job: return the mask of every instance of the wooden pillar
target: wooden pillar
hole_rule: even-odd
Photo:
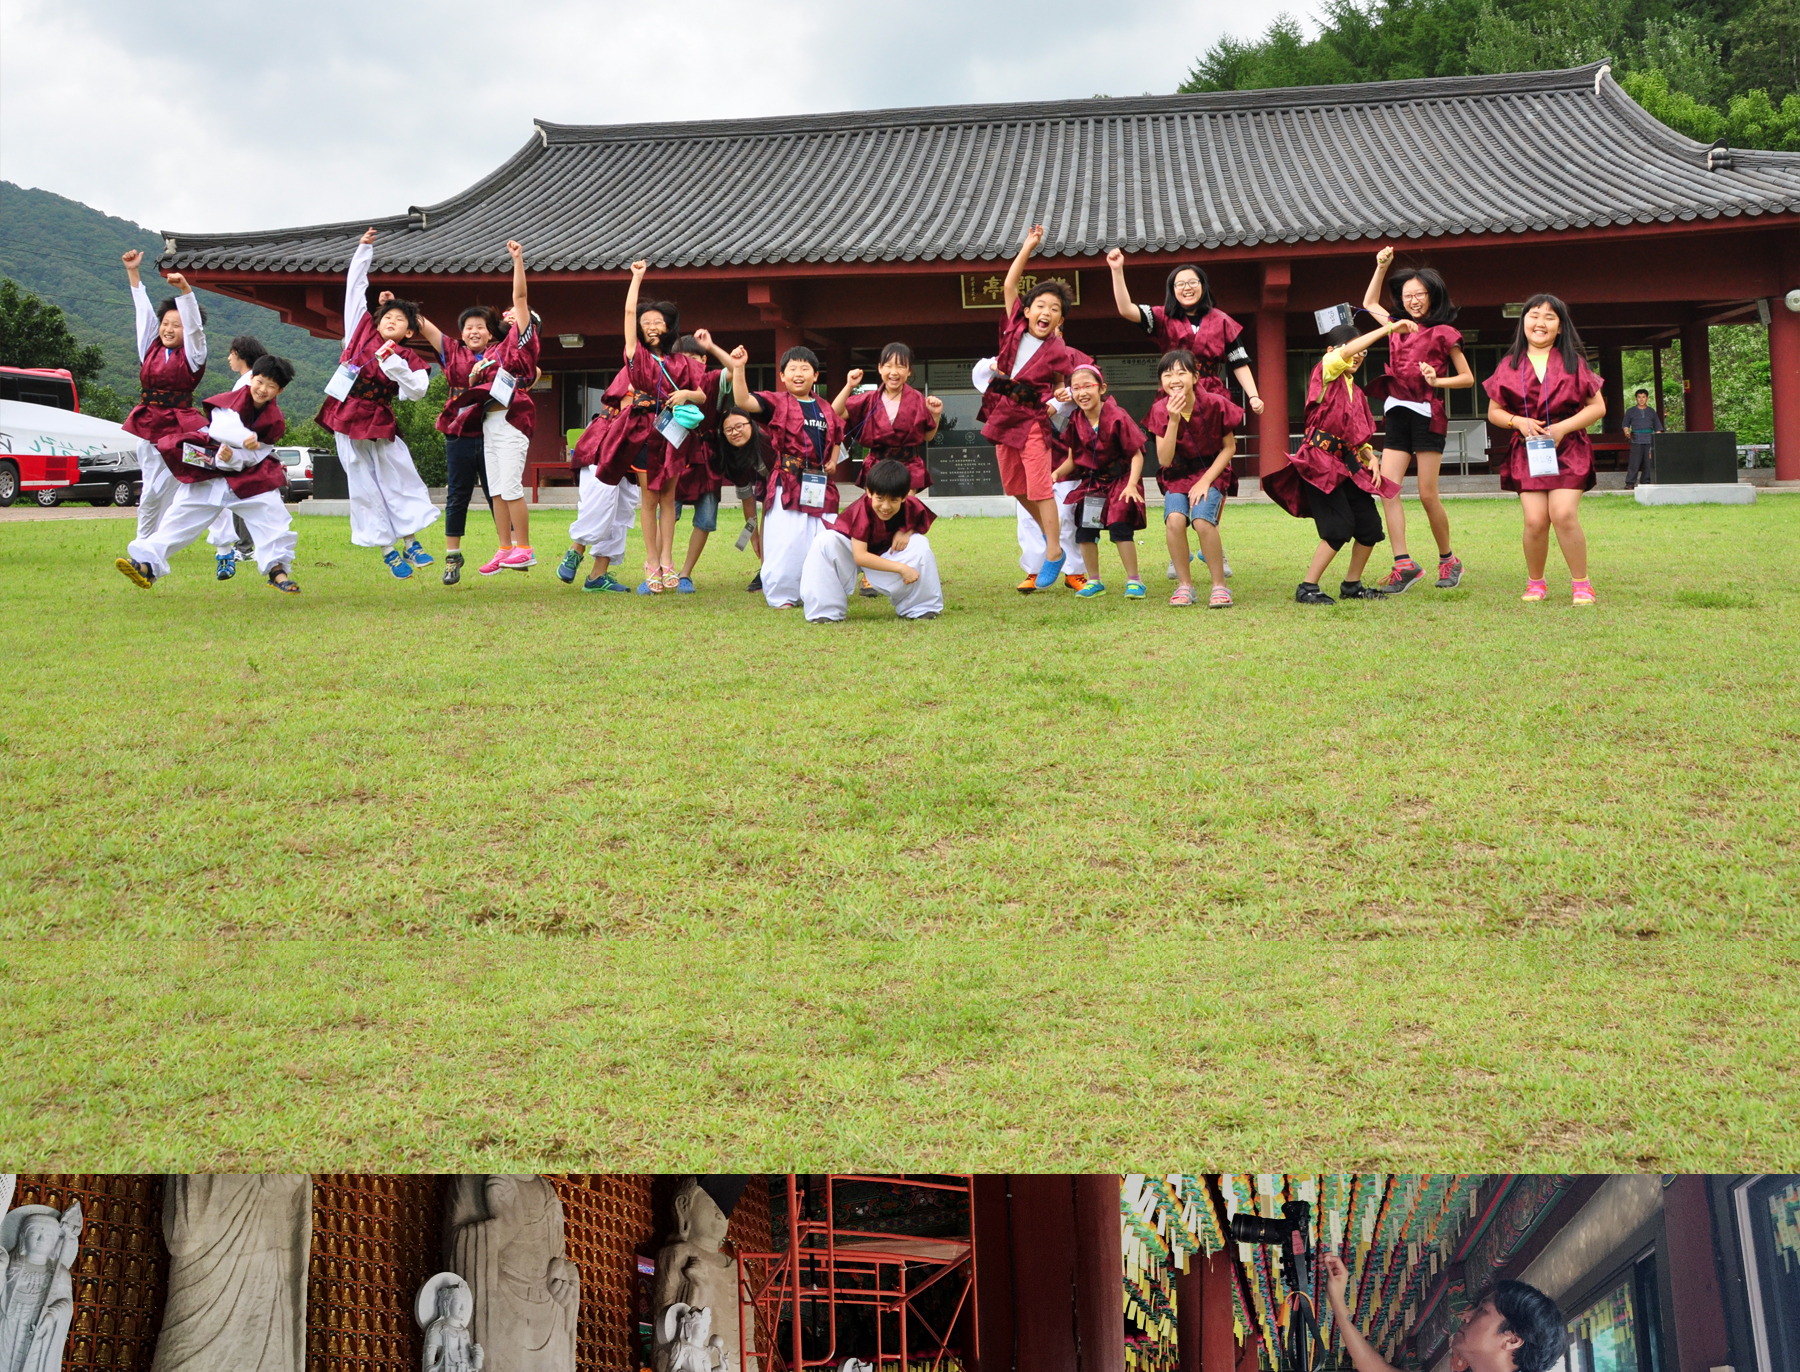
[[[1231,1372],[1237,1357],[1232,1292],[1235,1276],[1232,1265],[1231,1250],[1227,1248],[1209,1256],[1202,1265],[1203,1309],[1201,1317],[1201,1364],[1204,1372]]]
[[[1017,1360],[1013,1362],[1010,1349],[997,1349],[990,1365],[1023,1372],[1078,1372],[1075,1315],[1077,1233],[1073,1186],[1069,1175],[1013,1176],[1012,1228]],[[1113,1305],[1117,1307],[1122,1296],[1114,1295]]]
[[[1773,435],[1775,459],[1775,478],[1779,481],[1800,481],[1800,314],[1788,308],[1782,295],[1771,300],[1769,339],[1773,401]],[[1790,272],[1784,283],[1800,284],[1800,272]]]
[[[777,322],[775,328],[775,356],[770,360],[778,366],[781,357],[791,348],[804,346],[803,330],[797,325],[791,325],[784,322]]]
[[[971,1372],[1014,1372],[1012,1360],[1015,1320],[1012,1297],[1016,1279],[1012,1254],[1013,1240],[1010,1221],[1012,1176],[986,1174],[975,1177],[973,1228],[978,1256],[977,1277],[974,1305],[981,1333],[980,1360]]]
[[[1125,1372],[1124,1320],[1121,1307],[1124,1275],[1121,1243],[1120,1178],[1117,1174],[1082,1174],[1074,1178],[1077,1261],[1076,1315],[1080,1344],[1080,1372]]]
[[[1715,427],[1708,328],[1705,324],[1693,323],[1682,326],[1681,333],[1685,422],[1684,428],[1689,431],[1712,431]]]
[[[1654,403],[1657,414],[1667,423],[1667,415],[1665,401],[1663,364],[1663,346],[1659,343],[1652,346],[1653,370]]]
[[[1192,1255],[1188,1271],[1175,1273],[1173,1290],[1176,1304],[1177,1346],[1177,1372],[1203,1372],[1204,1306],[1204,1275],[1206,1260],[1199,1255]]]
[[[1614,345],[1603,345],[1600,351],[1600,366],[1603,382],[1603,395],[1607,408],[1602,428],[1609,431],[1622,428],[1625,406],[1622,375],[1622,348]]]
[[[1255,371],[1258,390],[1265,406],[1263,415],[1253,418],[1258,445],[1257,475],[1271,473],[1288,463],[1288,426],[1286,308],[1292,265],[1285,260],[1263,263],[1261,306],[1255,317],[1257,364]]]
[[[1679,1372],[1703,1372],[1731,1361],[1724,1306],[1717,1278],[1707,1177],[1700,1175],[1678,1176],[1662,1191],[1670,1266],[1670,1315],[1676,1339],[1675,1364]]]

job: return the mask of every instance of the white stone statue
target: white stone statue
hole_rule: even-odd
[[[307,1281],[311,1236],[311,1178],[304,1175],[171,1175],[164,1182],[163,1233],[171,1258],[163,1320],[151,1372],[304,1372]]]
[[[61,1366],[64,1347],[73,1314],[72,1266],[77,1254],[83,1222],[78,1202],[60,1214],[51,1206],[29,1205],[7,1212],[0,1222],[0,1372],[56,1372]]]
[[[874,1364],[854,1357],[848,1357],[840,1368],[840,1372],[875,1372]]]
[[[574,1372],[576,1331],[580,1296],[580,1272],[566,1257],[563,1211],[552,1184],[536,1175],[464,1175],[452,1180],[446,1234],[450,1268],[468,1283],[474,1297],[473,1336],[485,1353],[488,1372]]]
[[[431,1277],[420,1289],[415,1304],[415,1316],[425,1335],[421,1372],[483,1372],[484,1350],[473,1339],[469,1330],[474,1308],[473,1293],[464,1279],[452,1272],[443,1272]]]
[[[662,1346],[666,1350],[669,1372],[713,1372],[724,1365],[725,1347],[723,1339],[711,1333],[712,1315],[711,1309],[675,1302],[664,1311],[658,1329]]]
[[[720,1312],[717,1335],[724,1355],[720,1365],[728,1372],[749,1372],[755,1360],[740,1358],[738,1310],[741,1300],[735,1259],[721,1251],[729,1225],[728,1215],[697,1178],[689,1177],[679,1185],[673,1201],[673,1226],[669,1240],[658,1253],[653,1296],[653,1372],[675,1372],[668,1357],[667,1312],[678,1304]],[[745,1332],[753,1330],[753,1323],[746,1317]],[[754,1353],[753,1345],[741,1353]]]

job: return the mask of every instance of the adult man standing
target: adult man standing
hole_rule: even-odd
[[[1626,484],[1626,489],[1633,489],[1642,478],[1648,478],[1651,473],[1654,434],[1665,429],[1664,421],[1657,411],[1649,407],[1647,390],[1640,388],[1635,393],[1635,405],[1624,413],[1623,424],[1631,440]]]
[[[1460,1325],[1450,1338],[1451,1367],[1459,1372],[1546,1372],[1562,1357],[1568,1342],[1557,1303],[1536,1288],[1519,1281],[1502,1280],[1463,1312]],[[1321,1256],[1327,1279],[1327,1301],[1355,1372],[1398,1372],[1373,1347],[1354,1322],[1346,1298],[1349,1271],[1335,1252]]]

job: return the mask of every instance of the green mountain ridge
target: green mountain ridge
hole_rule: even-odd
[[[0,273],[63,310],[72,331],[83,343],[99,343],[107,356],[100,382],[116,390],[128,405],[138,390],[138,367],[134,355],[134,311],[120,254],[134,247],[146,252],[145,283],[153,301],[168,293],[149,266],[162,251],[163,239],[156,232],[53,193],[0,181]],[[199,289],[209,343],[208,375],[202,393],[228,388],[235,379],[224,362],[231,338],[241,334],[255,335],[269,350],[294,362],[297,371],[290,393],[305,398],[290,406],[295,420],[309,414],[336,364],[340,345],[283,322],[273,310]]]

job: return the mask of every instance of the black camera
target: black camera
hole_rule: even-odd
[[[1305,1201],[1284,1202],[1280,1219],[1246,1213],[1233,1216],[1230,1230],[1233,1241],[1271,1246],[1281,1250],[1286,1285],[1295,1310],[1286,1335],[1289,1345],[1281,1361],[1284,1372],[1311,1372],[1315,1344],[1324,1347],[1309,1293],[1312,1258],[1310,1239],[1311,1206]]]

